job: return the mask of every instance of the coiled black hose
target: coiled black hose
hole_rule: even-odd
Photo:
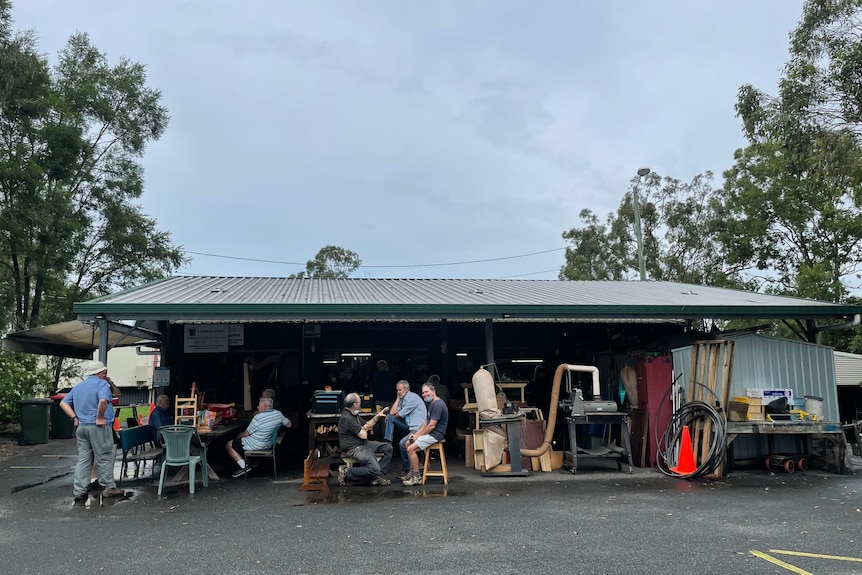
[[[705,402],[699,401],[693,401],[685,404],[674,414],[657,446],[656,461],[658,467],[664,474],[674,477],[690,479],[707,475],[719,469],[725,460],[726,446],[726,416]],[[687,428],[689,433],[696,429],[704,430],[706,426],[697,424],[712,421],[711,436],[701,438],[701,442],[696,441],[697,438],[692,438],[692,445],[697,445],[705,441],[709,441],[710,448],[707,456],[692,473],[684,474],[675,472],[670,469],[673,464],[672,460],[679,450],[683,431]]]

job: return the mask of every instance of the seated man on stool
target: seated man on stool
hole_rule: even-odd
[[[226,444],[226,449],[231,458],[240,466],[231,476],[237,478],[249,473],[250,469],[245,461],[244,456],[246,450],[255,450],[266,449],[272,446],[272,434],[279,426],[291,427],[291,422],[280,411],[273,409],[273,399],[265,397],[261,397],[258,404],[258,411],[254,416],[245,431],[241,432],[236,438]]]
[[[422,387],[422,398],[428,405],[428,411],[425,423],[415,433],[408,435],[408,443],[407,452],[410,465],[410,475],[401,481],[406,486],[422,484],[422,476],[419,470],[419,462],[418,453],[433,444],[438,442],[444,438],[448,424],[448,409],[444,401],[437,397],[434,383],[426,382]]]
[[[385,477],[392,457],[392,447],[390,443],[368,440],[368,432],[372,429],[379,419],[388,413],[388,408],[384,409],[369,421],[364,421],[359,415],[361,408],[361,397],[356,393],[349,393],[345,399],[345,405],[338,422],[339,446],[344,457],[349,457],[355,460],[354,466],[349,468],[345,465],[341,465],[338,469],[338,485],[345,486],[347,478],[352,481],[361,480],[371,480],[371,485],[390,485],[392,481]],[[376,457],[378,453],[383,454],[379,462]]]
[[[402,480],[406,479],[410,472],[407,450],[408,435],[417,431],[425,421],[427,412],[424,402],[418,395],[411,391],[409,382],[401,379],[396,385],[396,399],[392,406],[390,413],[386,416],[385,429],[383,440],[391,444],[396,429],[405,434],[399,443],[402,461],[402,473],[397,477]]]

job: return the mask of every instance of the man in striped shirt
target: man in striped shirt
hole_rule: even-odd
[[[253,417],[246,430],[241,433],[233,440],[226,445],[227,453],[239,464],[239,469],[231,475],[235,478],[246,474],[251,470],[244,458],[245,450],[256,450],[269,448],[272,444],[273,431],[282,426],[291,427],[291,422],[280,411],[273,409],[273,399],[262,396],[258,404],[258,412]]]

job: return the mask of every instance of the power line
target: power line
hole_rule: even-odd
[[[513,275],[503,276],[498,279],[507,279],[535,275],[543,274],[553,272],[560,272],[559,267],[554,269],[526,273]]]
[[[388,268],[408,268],[437,267],[463,265],[500,261],[535,256],[564,250],[567,248],[563,247],[547,250],[517,255],[477,260],[441,263],[419,264],[393,265],[367,265],[363,264],[360,268],[375,268],[379,269]],[[299,263],[274,260],[269,260],[207,253],[192,251],[186,251],[185,253],[194,255],[261,263],[266,263],[282,265],[305,266],[306,262]],[[536,273],[547,273],[545,272],[533,272]]]

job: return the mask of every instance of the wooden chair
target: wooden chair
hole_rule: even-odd
[[[282,442],[286,434],[286,429],[282,426],[280,426],[273,431],[271,439],[271,446],[265,449],[253,450],[244,450],[244,456],[246,459],[253,458],[272,458],[274,473],[274,478],[277,479],[277,464],[276,455],[278,447]],[[244,477],[248,477],[247,473]]]
[[[174,425],[185,425],[196,426],[197,413],[198,409],[198,399],[196,394],[188,397],[175,396],[174,409],[175,407]]]
[[[425,485],[427,477],[443,477],[445,485],[448,485],[448,471],[445,453],[443,446],[445,439],[443,439],[431,445],[425,449],[425,453],[424,466],[422,476],[422,485]],[[430,456],[432,451],[437,451],[439,454],[441,469],[437,471],[430,470]]]

